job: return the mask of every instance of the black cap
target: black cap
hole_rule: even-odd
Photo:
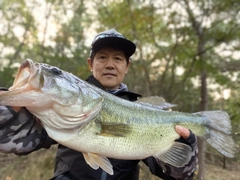
[[[101,48],[106,47],[111,47],[119,49],[123,51],[128,58],[134,54],[136,47],[136,45],[131,41],[126,38],[121,34],[114,29],[112,29],[100,33],[97,35],[96,36],[93,41],[91,47],[90,57],[92,56],[92,52],[96,52],[100,50]]]

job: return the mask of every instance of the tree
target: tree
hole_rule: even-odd
[[[34,1],[29,1],[25,2],[24,0],[18,1],[14,1],[7,2],[2,2],[0,12],[2,28],[3,29],[0,34],[0,45],[1,49],[0,54],[2,60],[0,66],[3,72],[4,68],[7,70],[15,63],[17,67],[24,59],[29,58],[37,62],[48,63],[59,67],[60,68],[78,75],[85,77],[88,70],[86,59],[87,59],[89,52],[85,45],[86,38],[84,34],[84,25],[89,23],[85,12],[86,10],[84,1],[73,1],[69,3],[63,0],[55,1],[43,1],[38,3]],[[44,16],[42,17],[35,13],[40,12]],[[7,85],[2,81],[2,86]],[[55,34],[51,32],[55,30]]]
[[[171,102],[177,102],[183,97],[188,99],[191,93],[196,94],[196,91],[200,90],[199,96],[190,97],[194,104],[200,100],[198,108],[193,108],[186,105],[186,100],[179,101],[184,103],[179,110],[187,110],[191,109],[208,110],[209,98],[209,88],[212,82],[217,83],[221,86],[232,79],[231,72],[222,73],[223,64],[228,66],[224,69],[230,68],[232,63],[238,62],[231,57],[235,51],[239,49],[235,44],[235,37],[239,37],[239,23],[236,18],[240,18],[237,8],[233,7],[233,2],[226,1],[202,0],[194,0],[190,1],[182,0],[177,2],[175,1],[151,1],[145,2],[138,0],[128,0],[119,2],[105,2],[100,6],[96,6],[99,13],[97,19],[101,22],[99,26],[99,30],[113,27],[122,32],[135,41],[138,48],[137,54],[132,61],[132,71],[135,76],[134,85],[130,74],[130,83],[131,87],[145,95],[161,95]],[[228,58],[229,62],[223,59],[223,55],[216,51],[223,46],[231,48],[231,56]],[[200,157],[200,162],[201,166],[199,174],[199,179],[204,179],[204,173],[203,169],[204,159],[204,153]],[[190,81],[197,79],[201,82],[193,89],[194,84]],[[204,152],[205,145],[201,141],[199,148],[203,148],[201,152]],[[177,75],[177,71],[180,67],[184,73]],[[144,78],[145,83],[143,87],[141,82]],[[224,82],[219,81],[224,79]]]

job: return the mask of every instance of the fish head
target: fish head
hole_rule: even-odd
[[[50,65],[41,63],[36,63],[29,59],[26,59],[21,65],[14,80],[13,85],[9,89],[9,91],[0,91],[0,104],[10,106],[21,107],[25,107],[33,114],[48,125],[57,128],[72,128],[93,118],[100,111],[103,99],[90,85],[72,74]]]
[[[56,67],[41,63],[36,63],[29,59],[26,59],[21,65],[14,80],[13,85],[10,87],[8,92],[1,92],[0,97],[0,104],[12,106],[26,106],[24,107],[33,106],[41,106],[50,105],[53,103],[57,103],[62,105],[67,106],[71,105],[76,102],[77,98],[79,95],[79,87],[74,84],[76,81],[74,76],[70,76],[67,72],[63,71]]]

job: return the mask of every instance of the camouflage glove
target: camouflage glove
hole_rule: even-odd
[[[198,152],[197,139],[195,135],[190,131],[190,135],[188,139],[184,140],[182,137],[176,141],[181,142],[187,144],[192,147],[192,152],[190,161],[185,166],[180,168],[174,167],[170,165],[166,164],[162,165],[163,171],[167,174],[168,174],[172,177],[183,180],[191,180],[197,167],[198,161]]]
[[[190,161],[184,166],[180,168],[171,166],[171,165],[158,161],[154,158],[152,157],[150,157],[144,160],[144,163],[147,164],[151,172],[159,177],[160,177],[166,180],[191,180],[193,177],[195,169],[196,170],[198,162],[198,156],[197,158],[198,153],[197,140],[196,136],[190,131],[190,135],[188,139],[186,140],[182,138],[181,138],[175,141],[181,142],[187,144],[192,147],[192,152]]]
[[[0,105],[0,152],[7,153],[14,153],[18,155],[22,155],[27,154],[33,151],[35,151],[41,148],[50,148],[51,144],[56,143],[50,138],[49,138],[46,132],[41,125],[37,119],[29,112],[23,107],[19,112],[15,112],[12,108]],[[9,89],[0,87],[0,90],[6,91]]]
[[[35,150],[38,145],[39,145],[42,138],[42,134],[43,128],[33,115],[28,112],[25,108],[22,108],[18,113],[14,111],[11,107],[1,106],[0,107],[0,152],[9,153],[14,153],[18,154],[31,152],[31,151]]]

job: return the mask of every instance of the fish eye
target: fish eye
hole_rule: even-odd
[[[52,69],[51,67],[51,71],[54,75],[58,75],[62,74],[62,71],[59,69],[55,67],[53,67]]]

